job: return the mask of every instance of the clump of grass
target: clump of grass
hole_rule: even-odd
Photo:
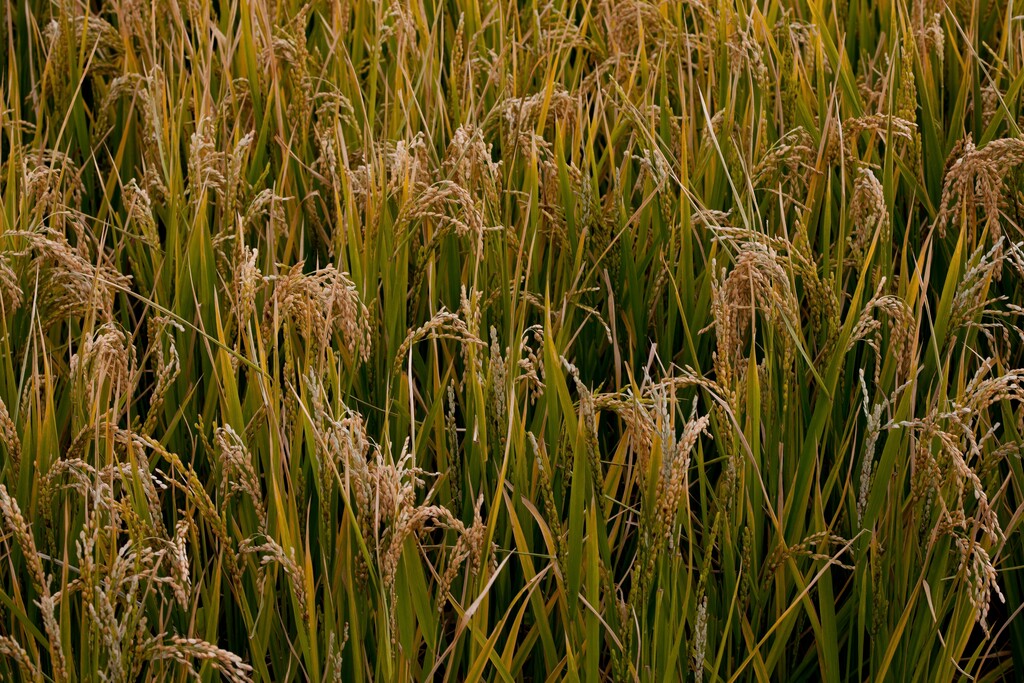
[[[1024,26],[1013,3],[859,2],[478,2],[32,0],[0,3],[0,588],[0,680],[518,681],[1017,680],[1024,660],[1021,436],[1024,431],[1022,46]]]

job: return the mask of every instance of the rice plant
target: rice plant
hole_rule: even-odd
[[[1024,135],[1024,5],[1009,0],[3,0],[0,20],[0,681],[906,681],[1017,680],[1024,676],[1024,467]]]

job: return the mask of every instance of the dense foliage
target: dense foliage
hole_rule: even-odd
[[[1021,434],[1024,430],[1024,247],[1024,24],[1020,0],[496,0],[3,0],[0,20],[0,680],[521,681],[1013,681],[1024,669]]]

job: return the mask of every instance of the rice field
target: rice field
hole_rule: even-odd
[[[0,681],[700,681],[1012,681],[1024,678],[1024,467],[1024,135],[1024,6],[1016,0],[3,0],[0,12]]]

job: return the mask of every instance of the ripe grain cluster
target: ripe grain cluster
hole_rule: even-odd
[[[1024,7],[1019,0],[3,0],[0,4],[0,680],[9,681],[827,681],[1000,681],[1024,677],[1024,465],[1024,134]]]

